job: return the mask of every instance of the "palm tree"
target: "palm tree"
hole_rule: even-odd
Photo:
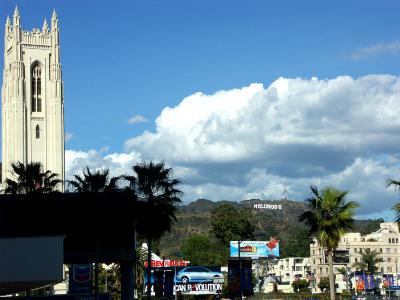
[[[372,252],[371,250],[367,248],[362,254],[361,261],[352,264],[352,267],[356,268],[356,270],[363,270],[371,273],[375,273],[378,269],[378,267],[376,266],[379,262],[383,262],[383,259],[378,257],[378,252],[374,250]]]
[[[136,192],[139,201],[146,201],[148,206],[147,214],[142,217],[138,224],[138,231],[147,238],[148,252],[147,259],[148,263],[147,274],[147,281],[148,285],[147,292],[147,297],[151,299],[151,263],[152,241],[160,238],[165,232],[171,230],[172,222],[176,220],[175,213],[176,205],[181,202],[180,197],[182,193],[176,186],[180,184],[180,180],[173,178],[173,172],[172,168],[166,168],[164,163],[143,162],[132,167],[134,175],[127,175],[123,177],[129,182],[129,187]]]
[[[388,179],[386,180],[387,186],[388,187],[393,186],[395,190],[400,190],[400,180]],[[400,221],[400,202],[393,205],[392,210],[394,210],[396,215],[395,220],[399,225]]]
[[[7,178],[4,182],[5,187],[3,191],[8,194],[38,194],[56,192],[58,187],[63,182],[58,178],[58,174],[52,172],[48,170],[44,172],[42,170],[43,168],[41,162],[35,162],[27,163],[26,165],[20,162],[16,162],[11,164],[12,169],[11,174],[14,179]]]
[[[347,193],[333,188],[325,188],[320,195],[316,186],[310,186],[313,196],[306,200],[308,210],[299,216],[299,220],[305,223],[308,227],[310,237],[315,237],[320,245],[326,249],[326,254],[328,258],[330,286],[330,294],[331,300],[335,300],[334,278],[332,256],[333,252],[337,247],[341,237],[346,231],[352,227],[353,217],[354,213],[353,210],[359,206],[358,203],[351,201],[347,203],[345,197]]]
[[[113,177],[109,178],[109,169],[91,171],[88,166],[86,169],[82,171],[82,175],[77,174],[73,176],[74,180],[67,180],[67,183],[72,187],[74,192],[83,193],[94,193],[115,192],[119,190],[117,183],[120,177]],[[96,247],[95,270],[95,290],[96,300],[98,299],[99,269],[99,254],[100,250],[99,239],[96,235]]]
[[[73,176],[74,180],[67,180],[67,183],[72,187],[74,192],[113,192],[118,191],[118,187],[117,183],[120,177],[113,177],[109,178],[109,170],[107,169],[103,170],[99,170],[91,171],[88,166],[86,169],[82,171],[82,175],[77,175],[77,174]]]

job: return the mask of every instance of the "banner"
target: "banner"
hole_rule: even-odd
[[[392,274],[384,274],[383,277],[383,287],[385,288],[389,288],[390,286],[394,286],[394,278]]]
[[[241,261],[241,277],[239,275],[239,260],[228,260],[228,289],[229,293],[232,297],[239,296],[240,292],[239,278],[241,278],[241,285],[242,292],[244,296],[250,296],[254,294],[253,290],[252,279],[252,260],[245,260]]]
[[[279,240],[276,239],[271,237],[270,241],[240,241],[240,257],[249,257],[257,259],[263,257],[279,257]],[[238,257],[238,241],[230,241],[230,257]]]
[[[356,289],[357,291],[361,291],[373,289],[375,288],[374,280],[374,276],[373,274],[368,272],[356,271],[355,274]]]

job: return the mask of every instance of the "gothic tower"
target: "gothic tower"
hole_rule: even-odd
[[[11,163],[19,161],[24,163],[35,162],[41,162],[45,171],[49,170],[58,174],[60,179],[64,181],[64,115],[63,84],[60,60],[59,29],[58,18],[55,11],[53,11],[50,30],[45,19],[41,30],[35,27],[32,31],[22,30],[18,8],[14,11],[12,25],[8,16],[5,26],[4,63],[2,93],[2,180],[10,176]]]

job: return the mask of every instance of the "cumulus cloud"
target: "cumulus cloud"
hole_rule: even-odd
[[[363,59],[370,56],[383,54],[388,53],[400,53],[400,41],[392,41],[394,42],[387,43],[383,43],[383,42],[373,45],[357,49],[351,56],[352,59],[356,60]]]
[[[140,115],[135,115],[128,120],[128,124],[134,124],[146,122],[148,121],[144,116]]]
[[[242,88],[216,92],[211,95],[196,93],[185,98],[175,107],[166,107],[156,120],[156,129],[128,139],[125,143],[125,154],[109,154],[103,157],[96,151],[87,153],[89,162],[112,167],[121,170],[126,169],[131,162],[139,159],[150,160],[163,160],[173,167],[177,176],[184,181],[185,202],[200,198],[238,200],[249,198],[280,198],[286,181],[290,199],[304,200],[309,194],[309,184],[315,184],[321,187],[330,185],[350,191],[349,196],[363,205],[358,214],[366,216],[372,211],[388,211],[397,198],[393,192],[385,188],[385,179],[400,176],[400,163],[397,155],[400,151],[399,137],[400,131],[400,78],[388,75],[371,75],[355,79],[343,76],[328,80],[293,78],[280,78],[267,87],[257,83]],[[74,152],[71,165],[78,165],[85,160],[79,152]]]

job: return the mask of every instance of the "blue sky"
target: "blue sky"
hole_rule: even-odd
[[[308,196],[310,184],[331,185],[350,190],[350,197],[364,205],[359,215],[392,217],[388,210],[399,197],[386,189],[384,183],[386,177],[400,177],[397,140],[400,126],[394,110],[387,109],[390,104],[399,104],[400,40],[400,4],[396,1],[221,1],[100,1],[84,0],[18,1],[0,0],[0,19],[4,22],[18,4],[23,29],[41,28],[45,16],[49,20],[54,7],[59,17],[61,32],[61,55],[65,88],[65,127],[67,134],[67,175],[72,174],[87,164],[92,167],[109,167],[116,173],[124,171],[135,161],[145,159],[165,160],[185,182],[185,202],[202,197],[214,200],[223,199],[238,201],[247,197],[279,198],[285,181],[291,198],[301,200]],[[0,34],[4,37],[4,27],[0,26]],[[359,113],[346,116],[348,110]],[[366,183],[372,190],[362,190]],[[376,210],[377,196],[381,209]]]

